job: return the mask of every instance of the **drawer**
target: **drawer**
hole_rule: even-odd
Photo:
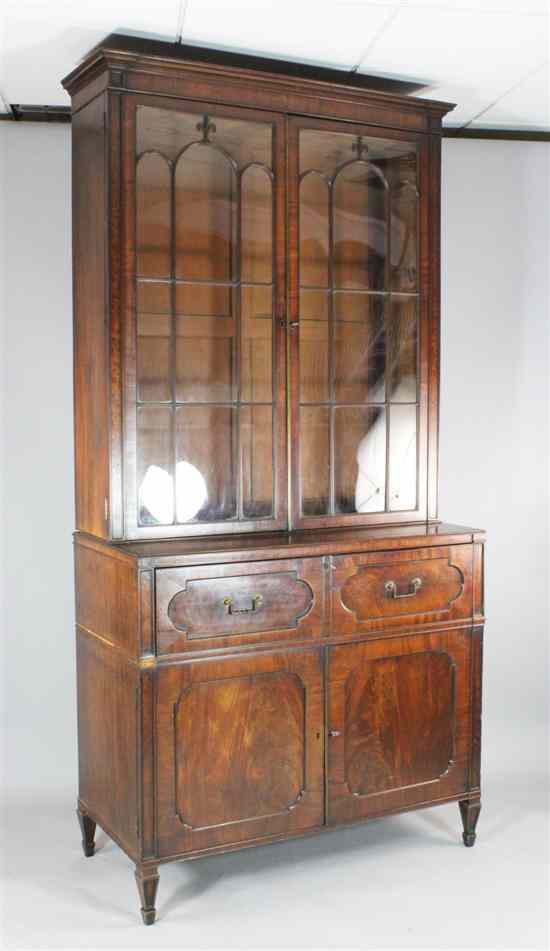
[[[473,545],[458,546],[341,556],[333,558],[331,610],[332,632],[344,635],[419,624],[440,623],[471,617],[473,607],[472,577]]]
[[[156,570],[156,629],[158,654],[246,645],[264,641],[280,641],[296,637],[308,639],[322,636],[325,610],[325,581],[320,558],[301,559],[160,569]]]

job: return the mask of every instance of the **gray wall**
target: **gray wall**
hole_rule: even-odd
[[[548,511],[548,179],[550,150],[546,144],[444,141],[443,328],[440,513],[444,519],[488,529],[485,680],[485,741],[508,723],[528,730],[536,717],[543,724],[547,665]],[[70,215],[70,129],[65,126],[0,124],[6,169],[4,232],[7,280],[4,285],[6,329],[6,577],[8,618],[2,643],[7,708],[9,784],[18,786],[76,784],[76,753],[71,532],[73,525]]]

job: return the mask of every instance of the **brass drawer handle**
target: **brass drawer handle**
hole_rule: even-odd
[[[402,593],[398,593],[397,584],[392,580],[387,581],[384,586],[387,596],[394,599],[398,599],[407,598],[415,596],[422,585],[422,579],[417,577],[411,580],[409,584],[409,590]]]
[[[223,603],[226,609],[228,615],[234,615],[254,612],[260,607],[263,601],[262,595],[258,594],[252,598],[251,607],[247,608],[237,609],[233,607],[232,597],[228,597],[224,598]]]

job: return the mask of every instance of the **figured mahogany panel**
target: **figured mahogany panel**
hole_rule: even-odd
[[[452,621],[472,615],[472,545],[441,547],[422,550],[411,550],[373,554],[341,556],[333,558],[332,607],[332,625],[342,634],[354,634],[361,631],[377,631],[387,627],[415,624]]]
[[[323,820],[323,755],[321,658],[317,650],[243,656],[217,661],[200,661],[161,668],[157,678],[157,818],[159,855],[163,856],[219,846],[319,826]]]
[[[294,636],[307,637],[321,636],[323,624],[323,600],[324,586],[321,559],[304,559],[239,564],[224,566],[161,569],[156,571],[156,597],[157,643],[159,653],[192,650],[284,639]]]
[[[137,573],[135,562],[111,548],[82,543],[77,534],[75,541],[76,620],[78,625],[97,636],[134,656],[139,653],[139,638]]]
[[[176,809],[181,822],[190,828],[201,828],[288,812],[302,796],[305,780],[305,689],[297,675],[285,671],[240,677],[191,685],[180,696],[175,706],[174,721],[176,772]],[[218,729],[220,723],[224,724],[223,732]]]
[[[79,798],[94,820],[119,842],[132,858],[137,854],[137,742],[138,734],[136,693],[138,685],[137,668],[126,660],[121,653],[100,640],[77,628],[78,723],[79,739]]]
[[[471,630],[462,630],[396,637],[330,648],[327,695],[329,824],[369,817],[460,794],[468,789],[468,777],[472,753],[471,713],[472,701],[471,678]]]
[[[366,795],[438,779],[448,769],[453,751],[454,679],[453,665],[449,654],[430,651],[409,655],[377,659],[356,668],[350,675],[346,684],[345,725],[345,779],[353,795]]]

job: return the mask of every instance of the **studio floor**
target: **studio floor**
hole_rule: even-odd
[[[12,791],[6,803],[5,854],[5,949],[135,949],[146,948],[225,949],[513,949],[548,948],[548,792],[546,766],[540,755],[547,747],[546,730],[504,728],[485,743],[483,805],[475,848],[463,848],[458,808],[455,804],[399,816],[314,837],[161,868],[157,923],[150,929],[141,924],[132,864],[100,830],[95,857],[87,860],[82,856],[72,789]]]

